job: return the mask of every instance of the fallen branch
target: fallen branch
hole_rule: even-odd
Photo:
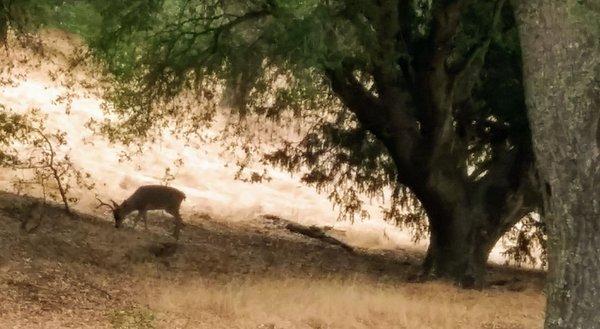
[[[335,238],[328,235],[320,228],[314,225],[310,226],[306,226],[294,223],[287,223],[285,226],[286,229],[292,232],[300,234],[316,239],[320,240],[326,243],[339,246],[349,252],[353,253],[354,249],[349,245]]]

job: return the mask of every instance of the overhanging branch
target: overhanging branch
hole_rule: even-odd
[[[453,76],[459,76],[470,67],[477,58],[486,53],[492,39],[500,21],[502,9],[505,3],[505,0],[497,0],[495,6],[494,12],[491,25],[486,34],[474,45],[466,52],[462,61],[455,65],[446,68],[447,73]]]
[[[366,89],[354,76],[351,69],[347,67],[341,69],[325,68],[325,74],[330,81],[333,92],[337,94],[340,99],[347,108],[356,115],[362,126],[376,135],[381,134],[385,118],[382,118],[384,114],[377,98]]]

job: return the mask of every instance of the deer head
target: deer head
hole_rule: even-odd
[[[110,202],[111,200],[112,205],[104,202],[97,197],[96,196],[96,200],[100,203],[99,204],[96,208],[97,209],[104,206],[109,208],[112,211],[115,222],[115,228],[119,228],[123,220],[124,216],[122,216],[121,212],[121,208],[115,201],[111,199]]]

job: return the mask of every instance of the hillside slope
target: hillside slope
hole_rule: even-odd
[[[73,185],[72,191],[79,201],[75,208],[90,213],[95,212],[96,195],[121,201],[141,185],[161,183],[167,171],[174,175],[171,185],[185,192],[188,197],[182,208],[183,214],[205,213],[214,218],[241,221],[266,213],[273,214],[305,224],[329,225],[346,231],[348,240],[355,244],[374,249],[393,249],[412,245],[423,250],[427,249],[427,239],[421,239],[417,245],[412,242],[409,232],[383,220],[381,209],[386,204],[382,200],[365,198],[365,207],[371,219],[363,221],[338,221],[336,210],[328,199],[326,190],[319,192],[279,168],[267,167],[272,180],[254,184],[236,179],[238,157],[225,150],[222,144],[208,142],[206,137],[218,135],[218,127],[206,128],[199,137],[186,142],[165,131],[151,144],[145,145],[143,153],[137,154],[135,148],[113,143],[86,127],[91,119],[101,121],[106,118],[102,108],[111,104],[104,104],[99,80],[103,79],[97,67],[88,63],[77,56],[81,41],[76,37],[59,30],[43,30],[40,36],[44,46],[43,55],[15,45],[8,51],[0,47],[0,102],[7,110],[22,113],[36,108],[49,117],[44,121],[49,131],[60,130],[66,133],[67,144],[63,149],[77,168],[89,173],[96,186],[92,191]],[[13,185],[15,176],[26,176],[32,172],[13,172],[0,167],[0,188],[7,190]],[[506,259],[502,253],[504,246],[501,240],[490,254],[490,261],[503,264]],[[262,171],[251,162],[246,169]],[[36,187],[30,184],[28,194],[36,193]],[[38,187],[36,195],[42,195]],[[21,150],[24,155],[28,150]]]
[[[327,196],[277,168],[268,167],[272,180],[256,184],[236,179],[238,157],[226,151],[221,143],[207,141],[221,130],[217,127],[203,129],[202,135],[185,142],[165,129],[152,143],[145,144],[139,155],[135,146],[129,147],[109,141],[86,127],[91,119],[99,121],[105,120],[104,104],[99,79],[98,68],[85,62],[73,67],[80,42],[75,36],[56,30],[45,30],[41,35],[45,52],[43,56],[16,45],[8,52],[0,47],[0,102],[7,110],[22,113],[35,108],[48,117],[44,121],[48,131],[60,130],[66,134],[67,145],[59,151],[66,152],[77,168],[89,173],[96,186],[92,191],[73,185],[72,192],[79,200],[76,208],[88,212],[94,212],[96,194],[119,201],[124,199],[140,185],[161,183],[168,168],[173,176],[171,185],[185,192],[188,197],[181,210],[185,213],[202,212],[219,219],[242,220],[264,213],[274,214],[304,223],[333,225],[354,232],[355,240],[363,240],[377,248],[388,248],[410,243],[408,233],[381,219],[378,199],[367,205],[372,215],[372,220],[354,223],[337,221],[337,214]],[[28,172],[12,172],[0,167],[0,189],[10,189],[16,174],[20,176]],[[247,169],[261,171],[249,164]],[[380,239],[384,232],[390,239]]]
[[[159,215],[150,216],[150,230],[125,228],[117,231],[109,221],[84,214],[69,219],[58,208],[32,208],[34,200],[2,192],[0,198],[0,328],[437,328],[541,328],[544,302],[541,287],[542,278],[534,272],[516,272],[498,269],[491,270],[491,280],[506,279],[507,285],[478,291],[464,291],[442,283],[410,283],[406,280],[416,272],[419,255],[404,250],[350,253],[340,248],[288,232],[264,219],[234,223],[219,222],[208,218],[195,218],[195,224],[187,224],[178,245],[168,234],[171,222]],[[19,228],[22,219],[31,219],[27,226],[28,234]]]

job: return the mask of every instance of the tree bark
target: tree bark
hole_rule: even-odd
[[[494,184],[480,190],[470,190],[462,191],[458,188],[449,190],[445,190],[439,187],[432,190],[427,195],[421,194],[420,198],[429,218],[430,241],[426,257],[423,264],[423,273],[426,277],[451,279],[466,288],[479,288],[484,286],[487,261],[491,250],[506,231],[516,224],[516,222],[534,209],[524,201],[522,191],[514,192],[500,201],[500,207],[490,201],[486,196],[490,191],[499,191],[498,185]]]
[[[423,263],[423,274],[428,277],[439,278],[449,278],[465,288],[479,288],[483,286],[488,256],[499,237],[493,237],[486,234],[484,230],[480,229],[481,221],[469,221],[462,218],[446,218],[443,222],[431,221],[430,226],[430,241],[426,257]]]
[[[545,327],[549,329],[564,328],[576,328],[587,329],[600,328],[600,52],[600,5],[593,1],[568,1],[523,0],[515,2],[521,38],[524,64],[524,75],[528,109],[532,130],[536,159],[544,195],[544,216],[547,221],[549,233],[549,268],[547,286],[548,298]]]

